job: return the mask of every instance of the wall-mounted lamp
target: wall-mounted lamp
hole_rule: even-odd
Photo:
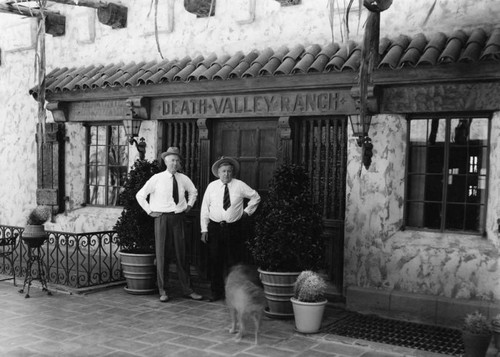
[[[354,135],[358,137],[357,142],[358,146],[362,148],[362,160],[364,165],[367,170],[371,164],[371,159],[373,155],[372,151],[373,147],[371,140],[368,135],[368,133],[371,121],[371,115],[366,115],[354,114],[349,116]]]
[[[124,119],[123,122],[125,133],[129,138],[130,145],[135,144],[136,148],[139,153],[140,160],[144,160],[146,151],[146,146],[145,139],[141,136],[139,144],[135,138],[138,137],[139,132],[142,120],[134,119]]]

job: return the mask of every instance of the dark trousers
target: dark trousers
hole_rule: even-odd
[[[183,294],[187,295],[193,292],[190,285],[189,267],[186,258],[186,247],[184,233],[184,221],[185,217],[184,213],[178,214],[165,213],[155,219],[155,243],[158,287],[160,295],[166,294],[169,287],[169,264],[174,256],[177,264],[177,273],[182,288]]]
[[[242,230],[242,225],[241,220],[230,224],[221,224],[216,222],[210,221],[208,226],[209,252],[211,271],[211,288],[214,295],[222,296],[224,292],[224,281],[229,271],[230,267],[242,261],[242,255],[244,248],[244,236]]]

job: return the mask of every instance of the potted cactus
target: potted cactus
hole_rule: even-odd
[[[316,333],[319,331],[323,317],[325,307],[327,303],[327,299],[325,298],[326,286],[326,282],[318,273],[308,270],[301,272],[294,285],[294,295],[291,299],[293,307],[296,328],[298,332],[307,333]]]
[[[465,356],[470,357],[483,357],[485,356],[492,337],[491,329],[486,317],[478,311],[466,315],[462,329],[462,335],[465,351]]]

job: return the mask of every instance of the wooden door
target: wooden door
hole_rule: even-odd
[[[255,189],[262,195],[266,194],[268,190],[270,180],[276,167],[278,146],[277,141],[277,131],[278,119],[269,119],[219,120],[214,123],[213,132],[212,162],[222,156],[230,156],[236,159],[240,164],[240,171],[236,177],[242,180]]]

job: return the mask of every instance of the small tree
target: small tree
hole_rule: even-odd
[[[248,245],[255,261],[261,269],[269,271],[284,271],[293,272],[305,270],[316,270],[324,265],[324,243],[321,236],[322,230],[322,217],[318,206],[313,203],[309,183],[309,178],[307,172],[303,166],[291,164],[284,164],[275,171],[268,196],[263,202],[256,218],[255,236],[249,240]]]
[[[123,251],[138,253],[149,253],[154,251],[155,240],[154,235],[154,219],[145,212],[136,200],[136,194],[152,176],[160,171],[160,167],[157,161],[141,160],[137,159],[128,175],[125,183],[123,192],[120,194],[119,201],[123,206],[123,210],[113,229],[117,232],[118,238],[118,244]]]

